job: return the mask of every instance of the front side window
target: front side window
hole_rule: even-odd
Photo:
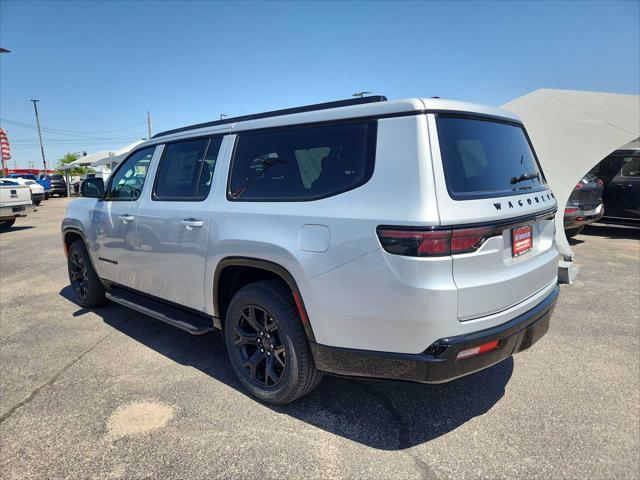
[[[516,124],[480,119],[456,116],[438,115],[437,120],[438,135],[445,177],[450,195],[456,199],[484,198],[543,190],[545,182],[523,128]]]
[[[196,201],[205,199],[210,191],[215,164],[222,141],[222,136],[212,138],[203,138],[171,143],[166,145],[156,179],[153,198],[157,200]]]
[[[105,196],[106,200],[114,200],[135,201],[140,197],[149,166],[155,149],[155,146],[139,150],[127,158],[124,163],[115,173],[112,177]]]
[[[228,199],[233,200],[266,201],[297,201],[318,199],[344,192],[363,184],[371,177],[375,152],[376,122],[366,122],[309,127],[296,127],[273,131],[240,133],[237,141],[229,184]]]

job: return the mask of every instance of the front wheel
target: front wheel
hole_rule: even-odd
[[[71,245],[68,252],[68,271],[70,282],[78,301],[78,304],[87,308],[98,306],[106,302],[103,286],[93,267],[83,240],[76,240]]]
[[[259,399],[272,404],[283,405],[292,402],[310,392],[321,380],[322,374],[315,366],[302,324],[286,287],[278,281],[270,280],[251,284],[240,289],[233,298],[228,310],[224,327],[226,344],[231,362],[235,372],[246,389]]]

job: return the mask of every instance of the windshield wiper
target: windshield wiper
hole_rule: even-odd
[[[512,177],[510,181],[512,185],[528,180],[538,179],[539,181],[539,173],[525,173],[518,177]]]

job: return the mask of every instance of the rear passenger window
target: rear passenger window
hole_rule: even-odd
[[[328,197],[357,187],[365,183],[372,174],[375,151],[376,122],[359,122],[347,124],[295,128],[265,132],[248,132],[239,134],[235,151],[229,185],[228,199],[233,200],[266,201],[301,201]]]
[[[210,191],[215,164],[223,137],[215,137],[190,140],[167,144],[158,169],[154,191],[154,200],[196,201],[205,199]]]

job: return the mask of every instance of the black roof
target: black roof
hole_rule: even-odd
[[[321,103],[266,112],[235,117],[226,118],[221,120],[202,123],[162,132],[155,135],[151,138],[157,138],[163,136],[196,129],[234,123],[244,121],[268,118],[305,112],[321,110],[386,101],[388,99],[384,96],[369,96],[367,97],[357,98]]]

